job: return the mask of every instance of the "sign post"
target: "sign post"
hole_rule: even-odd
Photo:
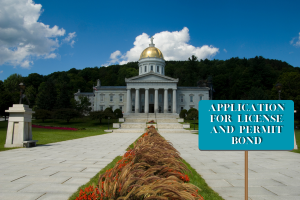
[[[248,151],[279,151],[277,150],[288,151],[293,150],[294,146],[294,142],[295,134],[293,138],[294,120],[294,102],[290,100],[221,100],[212,100],[208,101],[199,101],[199,122],[202,126],[201,131],[199,128],[199,149],[202,151],[245,151],[245,200],[248,200]]]

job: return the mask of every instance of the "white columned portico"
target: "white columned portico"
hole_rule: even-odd
[[[158,113],[158,89],[155,89],[155,93],[154,98],[155,99],[154,104],[154,113]]]
[[[127,89],[127,113],[131,113],[131,89]]]
[[[135,102],[135,113],[139,113],[139,89],[136,89],[135,95],[136,93]]]
[[[176,106],[177,108],[176,103],[176,89],[173,89],[173,113],[176,113]]]
[[[167,104],[168,100],[167,102],[168,98],[167,100],[168,96],[168,89],[164,89],[164,113],[167,113],[168,112],[168,108]]]
[[[145,113],[149,113],[149,89],[145,89]]]

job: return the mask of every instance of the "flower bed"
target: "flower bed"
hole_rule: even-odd
[[[155,199],[174,199],[203,200],[203,197],[197,192],[201,189],[189,183],[189,177],[185,174],[188,170],[186,166],[181,160],[179,153],[170,143],[160,136],[154,128],[150,127],[137,141],[133,148],[128,150],[112,169],[107,170],[104,174],[100,175],[97,189],[90,187],[84,191],[81,190],[79,197],[75,198],[78,200],[87,199],[101,199],[105,200],[114,199],[118,199],[122,200],[129,199],[142,199],[146,200]]]
[[[32,124],[32,127],[35,128],[39,128],[52,129],[67,130],[77,131],[79,129],[75,128],[62,127],[58,127],[46,126],[36,125]]]
[[[149,124],[154,123],[156,122],[153,120],[152,120],[148,122]]]

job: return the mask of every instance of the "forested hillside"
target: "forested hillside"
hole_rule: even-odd
[[[213,99],[231,100],[252,99],[278,99],[278,93],[275,86],[279,81],[282,85],[281,99],[290,99],[295,101],[295,109],[300,109],[300,68],[291,66],[285,62],[257,57],[248,59],[234,58],[227,60],[203,60],[199,61],[194,55],[186,61],[166,61],[165,75],[175,78],[179,78],[178,86],[197,86],[197,82],[201,79],[206,80],[210,74],[213,79],[213,86],[215,91],[213,94]],[[27,85],[26,93],[31,103],[30,107],[52,110],[53,109],[71,107],[70,101],[74,98],[74,94],[81,88],[81,92],[92,92],[92,88],[96,83],[97,79],[101,79],[101,85],[106,86],[125,86],[125,78],[129,78],[138,75],[138,62],[133,62],[123,65],[114,65],[106,67],[88,67],[82,70],[72,68],[68,71],[59,72],[55,72],[46,76],[35,73],[30,74],[26,77],[16,74],[12,75],[5,80],[0,82],[0,107],[1,113],[14,103],[18,103],[19,99],[19,83],[23,82]]]

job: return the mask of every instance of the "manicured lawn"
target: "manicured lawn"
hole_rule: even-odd
[[[101,124],[97,121],[92,121],[87,118],[82,119],[77,119],[73,120],[69,123],[59,120],[46,120],[43,123],[42,120],[33,120],[32,123],[37,125],[50,126],[64,127],[81,128],[85,128],[85,130],[72,131],[64,130],[58,130],[38,128],[32,128],[33,140],[38,140],[37,145],[42,145],[50,143],[58,142],[63,141],[75,139],[91,136],[105,134],[107,133],[103,131],[108,129],[107,125],[107,121],[104,119]],[[8,122],[0,121],[0,151],[10,150],[16,148],[4,148],[5,140],[6,140],[7,126]],[[112,122],[116,122],[111,120],[110,119],[109,128],[112,129]]]

